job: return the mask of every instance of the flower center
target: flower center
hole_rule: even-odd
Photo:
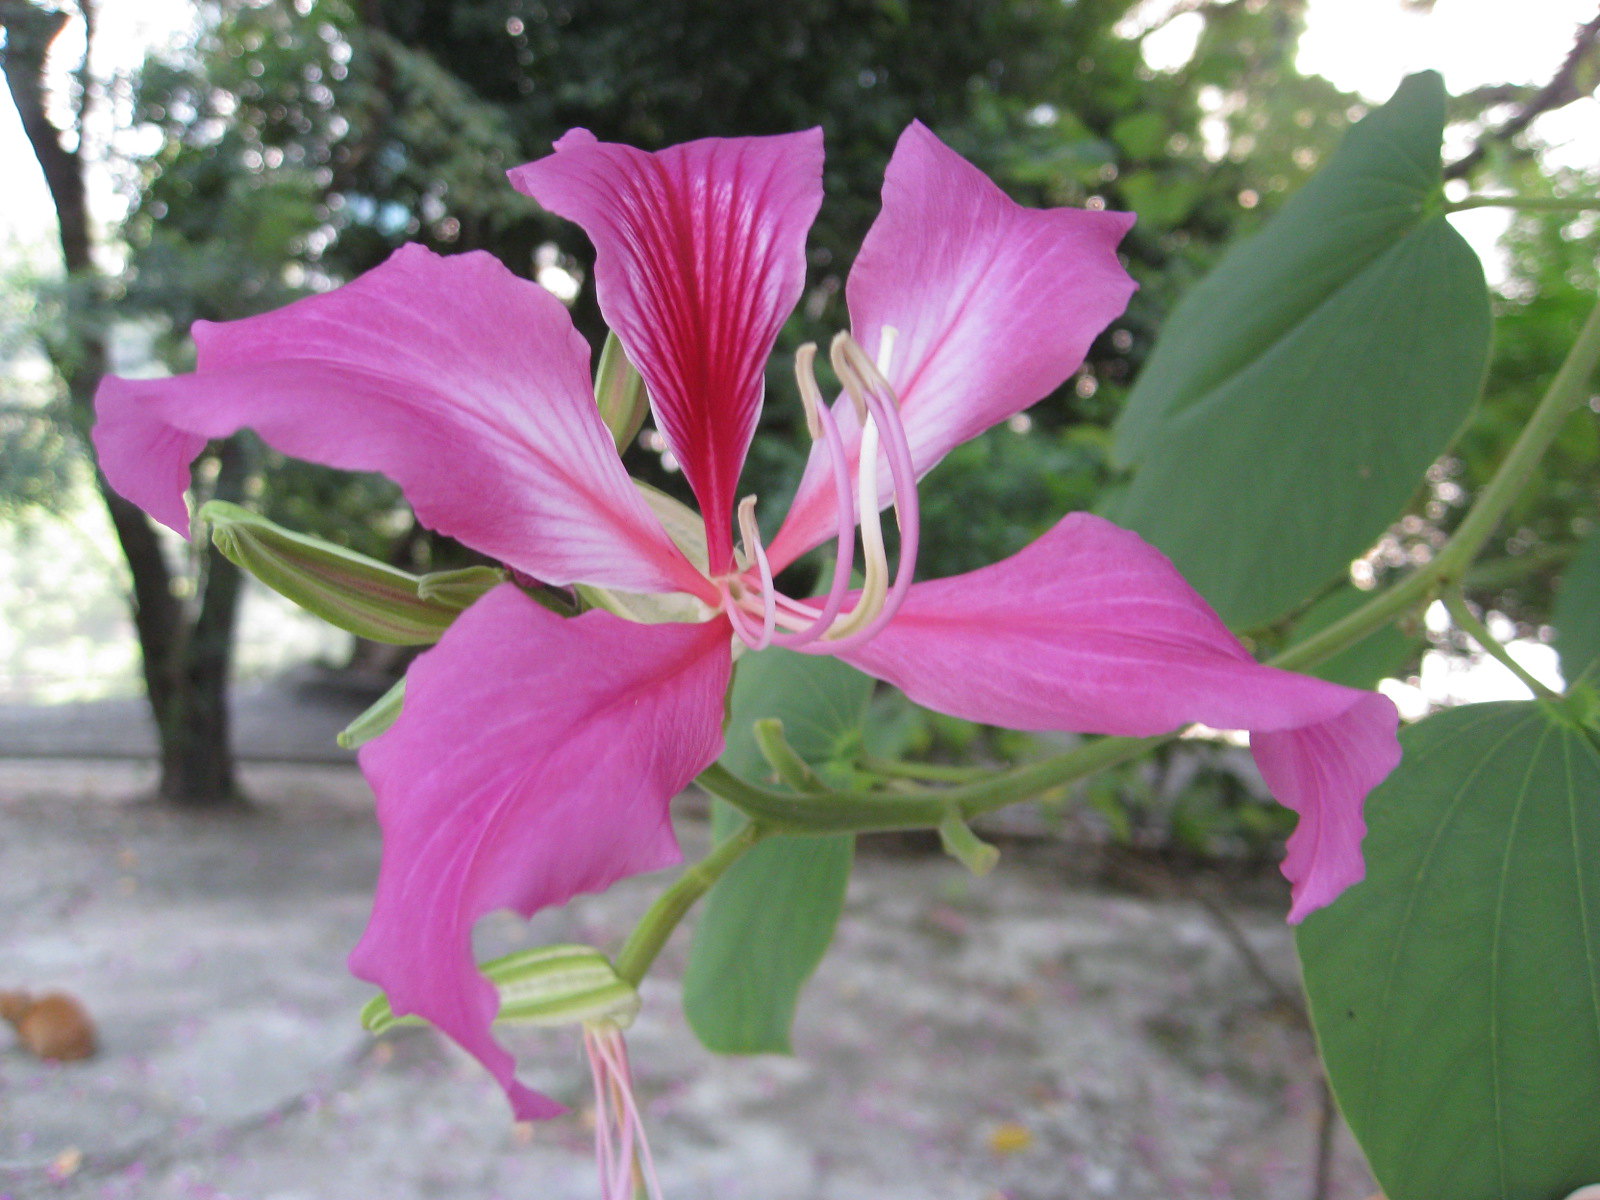
[[[796,353],[796,375],[810,436],[824,445],[835,490],[836,551],[832,584],[822,603],[796,600],[777,592],[755,517],[756,496],[746,497],[737,508],[741,537],[741,572],[718,582],[724,593],[723,607],[741,640],[755,650],[774,644],[813,653],[836,653],[866,642],[893,618],[911,585],[918,546],[919,514],[915,471],[899,409],[899,400],[887,378],[897,331],[886,326],[881,335],[877,362],[846,332],[835,336],[829,358],[852,404],[860,435],[853,467],[835,416],[824,401],[814,373],[816,346],[808,343]],[[899,560],[892,585],[880,514],[886,498],[892,503],[900,533]],[[858,512],[864,582],[849,611],[845,610],[854,558]],[[888,496],[884,497],[882,466],[888,467]]]

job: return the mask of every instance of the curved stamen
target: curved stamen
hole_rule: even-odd
[[[584,1026],[584,1037],[596,1093],[596,1153],[601,1181],[603,1200],[632,1200],[641,1189],[649,1200],[661,1200],[659,1179],[633,1092],[631,1072],[620,1029],[601,1023]]]
[[[775,629],[776,614],[772,573],[755,516],[756,497],[752,495],[743,499],[738,506],[738,518],[744,552],[753,558],[758,570],[762,611],[761,633],[755,642],[748,642],[752,650],[762,650],[772,643]]]
[[[841,611],[849,589],[855,546],[855,516],[851,493],[849,462],[835,419],[822,397],[814,373],[815,343],[808,343],[796,353],[795,370],[809,431],[814,441],[821,438],[826,448],[836,493],[837,545],[833,576],[829,592],[820,611],[796,605],[807,615],[815,614],[810,624],[796,632],[780,635],[774,639],[776,644],[793,649],[808,645],[825,634]]]
[[[881,431],[891,473],[891,495],[901,536],[899,561],[893,586],[884,594],[871,596],[865,587],[858,605],[822,646],[812,652],[837,652],[850,649],[870,639],[894,617],[913,581],[920,531],[920,508],[916,488],[916,475],[894,391],[878,366],[846,332],[835,337],[831,353],[835,368],[849,391],[868,407],[872,421],[864,425],[859,470],[862,539],[868,558],[869,585],[875,556],[887,572],[887,559],[882,544],[877,476],[878,436],[871,436]],[[869,536],[875,542],[876,556],[869,544]]]

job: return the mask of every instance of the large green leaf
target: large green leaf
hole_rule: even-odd
[[[854,838],[848,834],[816,837],[784,837],[760,843],[725,874],[710,892],[695,931],[684,987],[685,1010],[696,1033],[710,1050],[725,1053],[790,1052],[790,1029],[799,994],[830,943],[840,913],[853,858]],[[765,778],[768,770],[751,731],[755,720],[780,718],[789,741],[801,757],[826,777],[830,764],[849,758],[859,742],[873,681],[835,659],[769,649],[740,661],[732,694],[724,767],[753,780]],[[725,837],[742,819],[721,803],[714,812],[713,833]]]
[[[1552,618],[1564,678],[1570,683],[1583,679],[1600,684],[1600,620],[1600,528],[1590,533],[1563,574],[1557,593]]]
[[[1392,100],[1354,127],[1323,169],[1254,237],[1236,246],[1172,313],[1116,427],[1116,457],[1136,472],[1109,514],[1161,547],[1231,624],[1248,628],[1279,617],[1337,576],[1394,520],[1467,416],[1481,384],[1491,332],[1487,293],[1479,260],[1443,216],[1440,155],[1446,96],[1436,73],[1409,76]]]
[[[1473,705],[1432,716],[1403,734],[1404,761],[1368,801],[1367,880],[1302,925],[1298,940],[1315,1025],[1334,1091],[1389,1200],[1559,1200],[1577,1187],[1600,1180],[1600,754],[1591,736],[1537,702]]]

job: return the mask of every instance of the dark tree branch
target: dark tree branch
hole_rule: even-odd
[[[1463,179],[1481,163],[1493,145],[1507,142],[1522,133],[1541,115],[1558,109],[1594,93],[1600,76],[1600,12],[1579,29],[1572,48],[1556,74],[1499,127],[1484,134],[1467,154],[1445,169],[1445,179]]]
[[[61,133],[48,118],[45,103],[44,64],[49,47],[70,21],[70,15],[62,11],[41,9],[23,0],[0,0],[0,26],[6,30],[6,44],[0,63],[26,135],[43,174],[58,217],[59,237],[68,274],[73,275],[92,269],[91,246],[84,181],[77,147],[69,151],[63,143]]]

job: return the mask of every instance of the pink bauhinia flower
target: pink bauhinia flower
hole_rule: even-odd
[[[804,283],[804,236],[821,202],[821,132],[694,142],[651,154],[572,131],[549,157],[511,171],[513,184],[593,237],[600,307],[647,384],[657,425],[701,506],[705,538],[686,553],[624,470],[593,401],[588,350],[559,301],[479,252],[444,259],[413,245],[347,286],[250,320],[195,326],[199,369],[186,377],[104,383],[95,438],[106,475],[126,495],[182,533],[189,466],[206,441],[248,426],[280,451],[343,468],[382,471],[398,481],[422,522],[544,582],[604,589],[620,612],[641,612],[626,593],[677,596],[646,625],[598,608],[564,620],[506,583],[476,602],[412,668],[399,721],[360,753],[384,830],[384,854],[371,922],[350,960],[356,973],[384,987],[396,1012],[422,1014],[481,1060],[507,1090],[519,1118],[547,1116],[560,1108],[515,1080],[513,1059],[490,1035],[498,995],[474,967],[470,933],[481,914],[506,907],[524,915],[678,860],[668,801],[721,752],[723,705],[735,643],[836,654],[941,712],[1016,728],[1153,736],[1193,722],[1251,731],[1254,754],[1274,795],[1301,815],[1286,861],[1296,921],[1361,877],[1362,800],[1398,761],[1395,708],[1384,698],[1258,665],[1164,557],[1137,537],[1089,514],[1071,514],[1017,556],[964,576],[913,584],[918,538],[916,483],[953,447],[1029,406],[1065,381],[1134,289],[1114,254],[1129,214],[1021,208],[918,123],[903,134],[886,174],[883,207],[848,278],[850,328],[831,353],[847,394],[824,405],[803,350],[797,369],[814,451],[786,521],[768,548],[736,483],[762,407],[764,362]],[[837,538],[833,589],[817,600],[779,595],[773,576],[829,537]],[[900,558],[891,581],[878,516],[891,503],[900,522]],[[859,523],[865,585],[848,592]]]

